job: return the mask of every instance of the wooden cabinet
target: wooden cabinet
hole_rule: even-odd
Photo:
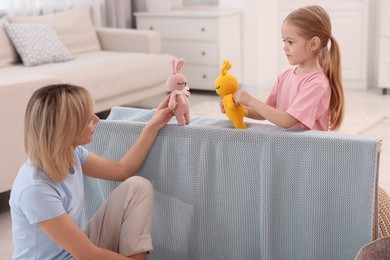
[[[152,30],[159,32],[162,38],[162,52],[172,54],[178,58],[184,58],[186,63],[183,68],[183,73],[187,76],[189,89],[210,90],[214,91],[214,81],[218,77],[223,60],[227,59],[232,62],[231,74],[235,75],[240,82],[242,73],[241,56],[241,16],[239,11],[182,9],[159,13],[151,12],[141,12],[135,13],[137,29]]]

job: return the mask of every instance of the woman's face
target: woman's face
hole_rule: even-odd
[[[74,142],[74,146],[83,145],[84,145],[92,141],[93,139],[93,137],[94,129],[96,125],[100,120],[94,113],[91,113],[90,119],[79,136],[79,137],[76,138]]]
[[[286,55],[290,65],[299,65],[304,63],[311,58],[310,40],[302,37],[299,33],[300,32],[298,27],[290,24],[288,22],[284,22],[281,29],[282,37],[284,44],[283,49]]]

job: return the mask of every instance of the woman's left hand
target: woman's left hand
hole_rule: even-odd
[[[160,104],[157,108],[154,114],[150,120],[147,125],[152,128],[158,131],[159,130],[167,124],[174,115],[172,111],[168,108],[169,96],[167,96]]]

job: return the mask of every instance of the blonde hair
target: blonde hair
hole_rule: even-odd
[[[44,172],[49,178],[55,182],[60,182],[69,176],[70,171],[75,165],[76,161],[73,144],[75,140],[81,133],[89,121],[92,107],[92,99],[88,91],[81,87],[68,84],[59,84],[43,87],[35,91],[28,102],[25,115],[24,136],[25,150],[32,165],[39,170]]]
[[[329,129],[333,131],[338,129],[341,125],[344,114],[344,96],[342,84],[341,65],[340,49],[338,43],[332,34],[331,23],[329,15],[321,6],[315,5],[300,8],[292,12],[285,18],[285,22],[296,26],[300,29],[302,36],[310,39],[317,36],[321,42],[321,47],[319,51],[319,63],[329,80],[331,88],[331,96],[329,108]],[[328,50],[328,43],[331,42],[330,50]]]

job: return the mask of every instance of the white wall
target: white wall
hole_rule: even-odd
[[[242,11],[242,54],[243,74],[242,87],[246,89],[250,92],[255,93],[261,89],[268,89],[272,87],[278,74],[278,63],[279,51],[281,51],[279,42],[280,36],[280,32],[278,22],[278,1],[256,0],[245,0],[241,1],[231,0],[220,0],[220,7],[238,9]]]
[[[254,89],[257,84],[258,80],[257,81],[258,74],[257,70],[258,64],[258,37],[259,33],[255,25],[257,22],[256,13],[257,1],[255,0],[238,1],[232,0],[220,0],[220,7],[228,9],[238,9],[242,11],[242,68],[242,80],[241,85],[246,88],[250,89]]]

